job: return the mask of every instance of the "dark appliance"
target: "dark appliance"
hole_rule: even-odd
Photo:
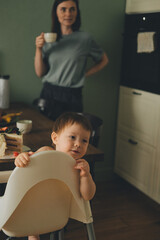
[[[155,13],[133,14],[125,14],[125,24],[123,38],[124,36],[123,43],[122,68],[121,76],[121,80],[120,84],[124,86],[130,87],[158,94],[160,94],[160,12]],[[154,51],[150,52],[143,52],[141,53],[137,52],[137,37],[139,33],[147,33],[149,32],[155,32],[153,40],[154,47]]]

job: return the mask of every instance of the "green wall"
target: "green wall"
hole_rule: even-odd
[[[121,56],[122,50],[122,37],[124,20],[125,0],[79,0],[82,18],[82,29],[91,33],[99,44],[106,52],[109,58],[109,65],[99,73],[86,79],[85,87],[83,92],[84,98],[84,110],[99,116],[103,119],[104,123],[102,135],[99,147],[105,152],[105,161],[96,164],[96,180],[103,180],[109,178],[112,174],[114,158],[115,135],[117,107],[119,81],[120,79]],[[54,0],[0,0],[0,74],[10,74],[11,101],[23,101],[31,104],[34,99],[39,96],[42,86],[41,79],[35,76],[34,67],[35,37],[42,32],[50,31],[51,23],[51,8]]]

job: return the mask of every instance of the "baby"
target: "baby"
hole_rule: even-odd
[[[80,174],[80,193],[84,200],[91,200],[95,194],[96,188],[95,184],[90,173],[89,163],[82,158],[86,153],[92,129],[88,120],[83,116],[76,113],[68,112],[63,114],[55,121],[52,133],[51,138],[56,150],[63,152],[73,157],[76,161],[75,165],[75,169],[79,170]],[[35,153],[31,152],[23,152],[16,157],[15,162],[16,167],[24,167],[28,165],[30,161],[30,156]],[[41,151],[54,150],[53,148],[48,146],[44,146],[37,150],[37,152]],[[27,240],[40,240],[39,236],[29,236]]]

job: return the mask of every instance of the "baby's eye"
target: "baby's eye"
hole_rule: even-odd
[[[75,138],[75,136],[71,135],[70,137],[73,141]]]
[[[83,139],[84,144],[85,143],[87,143],[89,142],[85,139]]]

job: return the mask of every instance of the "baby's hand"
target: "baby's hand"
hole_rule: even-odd
[[[24,152],[22,153],[21,153],[16,157],[15,162],[16,167],[24,167],[28,165],[30,161],[30,156],[34,153],[32,152]]]
[[[88,177],[90,174],[90,169],[89,165],[87,161],[83,159],[78,159],[80,160],[76,160],[76,164],[74,168],[77,169],[81,170],[80,171],[80,177]]]

